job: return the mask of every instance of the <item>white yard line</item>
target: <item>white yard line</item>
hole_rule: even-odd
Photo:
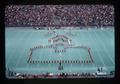
[[[92,38],[91,33],[88,32],[89,35],[88,36],[90,41],[91,40],[92,43],[94,43],[94,41],[95,39]],[[92,64],[92,68],[95,69],[95,72],[97,69],[95,63]],[[97,53],[99,57],[100,58],[100,55],[99,54],[97,48],[95,47],[96,50],[97,50]],[[104,62],[102,61],[102,59],[100,59],[101,61],[100,61],[103,64],[104,67],[105,65]],[[94,59],[93,59],[94,60]],[[94,61],[95,62],[95,61]],[[98,66],[97,67],[98,67]]]
[[[50,54],[49,55],[49,62],[51,59],[51,52],[49,47],[48,49]],[[51,67],[51,63],[48,62],[49,70]]]
[[[105,52],[106,50],[107,55],[112,62],[114,65],[114,63],[111,57],[110,58],[110,53],[108,52],[106,47],[104,43],[101,44],[103,45]],[[101,33],[105,35],[103,36],[107,36],[103,33]],[[101,30],[101,32],[102,32],[102,31]]]
[[[83,58],[84,57],[80,56],[80,63],[81,67],[83,68],[84,63],[81,63],[82,60],[83,62]],[[79,33],[78,37],[80,35]],[[80,30],[79,32],[81,32]],[[79,44],[78,42],[77,44]],[[80,44],[81,46],[81,43]]]
[[[80,63],[81,68],[85,67],[84,66],[83,67],[84,63],[81,63],[82,60],[83,62],[83,58],[84,57],[80,56]]]
[[[107,66],[105,64],[98,51],[98,48],[95,47],[96,51],[97,50],[96,54],[97,53],[104,67]],[[90,33],[89,35],[91,38],[92,39],[93,39],[92,43],[93,42],[96,40],[93,38],[92,37]],[[96,36],[96,35],[95,34],[95,36]]]
[[[112,59],[110,59],[110,58],[107,50],[104,43],[103,42],[105,41],[101,42],[103,41],[98,39],[102,44],[104,50],[106,54],[109,58],[114,65],[114,63]],[[96,37],[101,37],[97,35],[95,31]],[[102,31],[101,30],[101,32],[102,32]],[[102,35],[102,34],[101,33],[101,35]]]
[[[52,51],[51,53],[51,48],[46,48],[49,49],[49,54],[50,52],[49,57],[49,62],[51,59],[51,55]],[[53,63],[48,63],[49,69],[51,69],[51,64]],[[47,45],[49,46],[48,43]],[[52,45],[51,43],[50,45]]]
[[[72,71],[70,70],[74,67],[72,67],[72,63],[70,63],[70,67],[71,67],[69,70],[70,74]],[[68,55],[70,59],[71,60],[72,60],[70,54],[70,52]]]
[[[93,43],[93,41],[92,38],[91,38],[90,33],[88,32],[89,35],[88,36],[89,37],[89,40],[88,41],[92,40]],[[92,64],[93,68],[95,67],[95,63]],[[89,55],[89,59],[91,59]],[[92,57],[92,58],[94,58]],[[89,31],[89,30],[88,30]],[[93,59],[94,60],[94,59]]]
[[[30,38],[33,34],[33,33],[32,31],[29,36]],[[28,39],[28,37],[26,43],[28,43],[31,38]],[[28,62],[26,66],[29,67],[29,63]],[[28,59],[28,55],[30,54],[27,54],[27,61]],[[33,31],[34,31],[34,30],[33,29]],[[28,50],[29,52],[29,49]],[[33,52],[34,52],[34,51],[33,50]]]
[[[113,48],[114,52],[115,52],[114,48],[115,48],[115,34],[116,33],[112,34],[113,32],[112,33],[108,33],[108,31],[106,31],[106,33],[110,38],[112,35],[113,38],[113,44],[114,46],[110,47]],[[111,59],[114,59],[116,57],[112,56]],[[113,54],[115,55],[115,53]],[[109,29],[109,31],[110,31],[110,30]]]

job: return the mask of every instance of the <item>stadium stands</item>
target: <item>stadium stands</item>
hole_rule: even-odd
[[[20,6],[14,5],[8,5],[10,6],[6,6],[5,11],[5,26],[35,26],[34,29],[37,26],[41,27],[56,26],[80,26],[80,29],[83,26],[87,27],[92,26],[100,27],[105,26],[113,26],[114,24],[114,7],[111,5],[18,5]],[[56,25],[56,22],[58,22],[60,23]],[[42,28],[37,28],[40,29],[44,29]]]
[[[35,29],[39,30],[40,29],[46,29],[50,30],[63,28],[70,27],[71,30],[74,28],[78,27],[80,28],[97,27],[97,28],[109,26],[114,26],[114,10],[113,6],[109,5],[18,5],[20,6],[14,5],[10,5],[5,7],[5,26],[8,27],[32,27]],[[60,63],[83,64],[90,64],[94,63],[91,53],[91,48],[84,46],[73,46],[71,43],[72,41],[73,40],[67,37],[68,36],[56,34],[56,31],[51,31],[46,34],[47,35],[54,33],[55,35],[55,37],[49,39],[48,42],[49,42],[53,45],[43,45],[33,46],[29,51],[29,55],[27,63],[33,64],[37,64],[39,63],[43,64],[56,63]],[[61,53],[66,52],[67,48],[82,48],[87,49],[90,59],[88,60],[81,59],[75,60],[74,59],[68,60],[55,59],[53,60],[37,60],[31,59],[34,51],[35,50],[40,48],[53,48],[55,51],[55,53]],[[63,73],[55,74],[47,72],[48,73],[42,74],[33,75],[31,74],[21,73],[12,71],[8,71],[9,75],[8,74],[9,77],[22,78],[50,78],[54,77],[57,78],[67,78],[65,77],[72,78],[79,78],[79,77],[83,78],[96,77],[96,75],[100,75],[104,73],[98,73],[95,75],[92,73],[83,73],[85,72],[77,73],[71,73],[73,74],[67,73]],[[58,65],[58,70],[63,70],[63,66],[61,64],[59,67]],[[58,46],[61,45],[63,45],[62,49],[61,50],[61,46],[59,50]],[[110,74],[112,75],[115,73],[112,70]],[[71,31],[68,33],[69,36],[72,35]],[[68,46],[63,46],[66,44],[68,44]],[[59,55],[57,56],[61,56],[63,55]],[[102,72],[102,68],[101,71],[99,72]]]
[[[33,74],[23,73],[15,72],[10,70],[8,71],[9,77],[10,78],[22,79],[26,79],[39,78],[98,78],[96,77],[100,78],[98,77],[104,77],[111,78],[112,76],[111,72],[110,74],[108,74],[103,72],[99,73],[86,72],[76,73],[66,73],[64,72],[55,74],[48,72],[47,72],[43,74]],[[63,68],[62,66],[61,68]],[[114,72],[113,70],[112,72]]]

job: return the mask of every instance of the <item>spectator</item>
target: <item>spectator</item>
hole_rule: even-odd
[[[62,26],[83,26],[87,27],[92,26],[100,27],[107,26],[114,26],[114,7],[110,5],[18,5],[20,6],[14,5],[9,5],[11,6],[6,6],[5,11],[5,26],[44,26],[42,27],[50,26],[54,26],[59,29]]]

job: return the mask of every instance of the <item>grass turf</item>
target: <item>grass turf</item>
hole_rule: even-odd
[[[71,39],[72,39],[72,44],[75,45],[83,45],[88,47],[91,48],[91,52],[94,62],[93,64],[88,64],[70,63],[62,63],[64,69],[60,71],[58,68],[59,64],[58,63],[42,64],[44,63],[32,64],[27,63],[29,53],[29,49],[35,46],[44,44],[45,45],[50,45],[49,41],[47,40],[55,36],[55,34],[51,34],[47,36],[46,33],[49,31],[47,30],[43,30],[25,29],[20,29],[10,28],[6,28],[5,33],[5,55],[6,68],[8,68],[13,71],[17,72],[26,73],[37,74],[49,72],[53,73],[66,72],[73,73],[78,72],[95,72],[97,69],[97,67],[104,67],[106,72],[108,73],[112,70],[115,70],[115,61],[114,42],[114,29],[112,28],[106,29],[100,30],[102,29],[92,29],[88,30],[84,29],[78,30],[72,30],[73,36],[68,34],[69,30],[54,30],[58,33],[56,34],[60,34],[65,35]],[[54,50],[50,49],[39,49],[34,52],[32,59],[37,60],[60,60],[58,59],[67,60],[79,60],[77,59],[83,60],[90,59],[87,52],[85,50],[81,49],[82,50],[78,49],[71,48],[73,49],[67,49],[65,54],[64,52],[60,57],[59,54],[54,53]]]

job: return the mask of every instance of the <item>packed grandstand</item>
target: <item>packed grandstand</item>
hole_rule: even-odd
[[[114,7],[111,5],[18,5],[20,6],[14,5],[9,5],[11,6],[6,6],[5,13],[5,26],[38,26],[45,26],[43,27],[52,26],[86,26],[84,27],[94,26],[98,27],[105,26],[113,26],[114,24]]]

